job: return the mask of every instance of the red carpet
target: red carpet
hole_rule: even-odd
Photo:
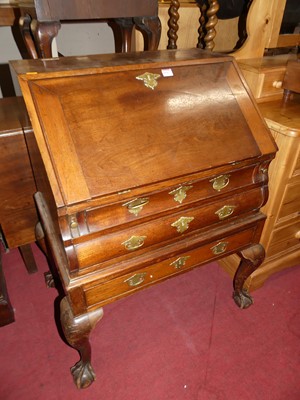
[[[74,386],[69,369],[78,359],[77,352],[65,344],[60,337],[55,324],[53,303],[56,297],[56,291],[45,287],[43,273],[47,268],[43,255],[36,249],[39,272],[29,276],[16,250],[3,256],[3,266],[11,301],[15,308],[16,322],[0,329],[0,400],[9,400],[172,400],[300,400],[300,265],[275,275],[267,281],[264,287],[254,292],[255,303],[249,310],[238,310],[231,298],[231,279],[214,263],[172,279],[105,307],[105,314],[92,335],[93,365],[98,378],[91,387],[80,391]]]

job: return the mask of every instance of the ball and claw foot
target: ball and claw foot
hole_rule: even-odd
[[[78,389],[81,389],[89,387],[92,384],[96,377],[93,369],[90,363],[85,363],[80,360],[72,367],[71,368],[71,374],[72,372],[74,382]]]
[[[233,293],[233,297],[234,301],[239,308],[244,309],[248,308],[249,307],[253,304],[253,300],[249,293],[244,289],[241,290],[243,291],[236,291]]]

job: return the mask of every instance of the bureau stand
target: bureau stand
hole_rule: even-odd
[[[18,77],[33,127],[26,139],[37,186],[35,198],[39,216],[37,239],[45,243],[50,264],[63,289],[60,316],[66,339],[80,354],[80,360],[71,370],[77,388],[89,387],[95,377],[91,364],[91,350],[89,335],[103,315],[103,306],[128,295],[222,257],[236,253],[242,258],[233,281],[233,299],[240,308],[248,308],[253,301],[244,287],[245,281],[264,259],[264,249],[259,243],[266,216],[259,210],[268,199],[268,167],[276,152],[276,145],[247,88],[233,58],[195,49],[90,56],[43,60],[24,60],[11,63]]]

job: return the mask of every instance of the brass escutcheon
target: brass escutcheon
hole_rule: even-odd
[[[228,217],[233,214],[234,210],[236,207],[237,206],[225,205],[223,207],[215,212],[215,214],[217,214],[220,220],[222,220]]]
[[[227,248],[228,242],[219,242],[219,243],[211,248],[212,252],[214,255],[218,255],[223,253],[225,252]]]
[[[127,207],[128,211],[136,216],[138,215],[145,205],[149,203],[149,198],[137,198],[135,199],[130,201],[123,204],[122,206],[123,206]]]
[[[139,248],[143,246],[144,244],[144,242],[147,237],[145,236],[132,236],[127,240],[125,241],[121,244],[125,246],[126,250],[134,250]]]
[[[188,229],[189,227],[189,223],[194,220],[194,217],[180,217],[178,220],[171,224],[171,226],[176,228],[178,233],[182,233]]]
[[[148,273],[137,273],[139,274],[135,274],[129,278],[124,281],[124,283],[127,283],[129,287],[134,287],[139,285],[144,281],[147,274]]]
[[[229,179],[230,175],[220,175],[220,176],[213,178],[213,179],[209,181],[212,182],[212,187],[217,191],[219,191],[225,188],[229,183]]]
[[[162,76],[159,74],[157,74],[146,72],[145,73],[136,77],[137,80],[141,80],[143,81],[145,86],[153,90],[154,90],[158,83],[157,80]]]
[[[192,185],[187,185],[185,186],[181,186],[175,189],[168,193],[173,196],[174,196],[174,200],[180,203],[181,204],[186,197],[188,195],[185,193],[193,187]]]
[[[183,256],[176,259],[176,260],[171,263],[170,262],[170,266],[174,266],[175,269],[179,269],[186,264],[186,261],[191,257],[189,256]]]

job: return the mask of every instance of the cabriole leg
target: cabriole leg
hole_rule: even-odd
[[[89,335],[103,315],[103,309],[101,308],[91,312],[75,317],[74,316],[67,297],[64,297],[60,304],[60,314],[62,327],[66,338],[70,345],[79,351],[81,359],[70,369],[73,376],[74,382],[78,388],[87,388],[95,379],[95,374],[91,365],[91,347],[89,339]]]
[[[248,248],[237,253],[241,257],[241,261],[235,275],[233,282],[234,290],[233,294],[233,298],[236,304],[242,309],[247,308],[253,304],[253,300],[246,289],[243,289],[243,286],[248,277],[261,265],[264,260],[265,256],[265,251],[262,245],[257,244]]]

